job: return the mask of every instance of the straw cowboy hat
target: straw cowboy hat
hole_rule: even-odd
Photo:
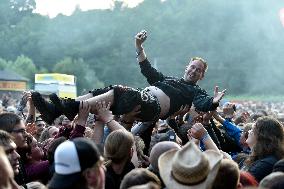
[[[160,175],[165,184],[168,189],[209,189],[211,188],[219,169],[220,164],[222,159],[222,155],[217,152],[212,150],[208,150],[202,153],[195,144],[189,141],[181,150],[176,149],[168,151],[161,155],[158,161],[159,171],[160,169]]]

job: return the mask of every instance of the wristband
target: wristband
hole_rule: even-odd
[[[206,134],[203,135],[200,140],[203,144],[205,140],[209,137],[210,137],[207,131]]]
[[[114,120],[115,119],[110,119],[110,120],[105,123],[105,124],[109,124],[110,122]]]

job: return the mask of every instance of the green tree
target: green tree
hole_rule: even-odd
[[[36,72],[37,74],[37,69],[35,65],[31,59],[30,58],[23,55],[19,56],[17,58],[12,64],[10,68],[20,75],[29,79],[29,87],[32,88],[33,88],[34,84],[34,79]]]
[[[88,65],[86,64],[82,58],[77,59],[73,59],[69,57],[65,57],[64,59],[55,64],[53,68],[53,72],[57,73],[61,73],[75,75],[77,80],[77,93],[80,94],[84,91],[92,89],[94,87],[102,87],[103,83],[98,80],[95,74],[95,73],[88,69]]]
[[[8,64],[6,60],[1,58],[0,59],[0,70],[5,70],[8,66]]]

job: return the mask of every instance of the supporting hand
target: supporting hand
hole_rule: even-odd
[[[114,117],[112,113],[113,112],[109,110],[110,108],[110,103],[108,104],[107,105],[105,101],[97,101],[95,105],[95,109],[97,110],[97,114],[99,114],[95,116],[101,121],[105,123],[106,123],[114,119]]]
[[[213,104],[218,104],[225,94],[226,90],[225,88],[223,91],[219,92],[219,87],[217,86],[215,86],[214,93]]]

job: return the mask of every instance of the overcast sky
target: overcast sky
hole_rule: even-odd
[[[36,6],[37,4],[36,11],[34,11],[43,15],[47,15],[51,17],[51,18],[56,16],[57,14],[61,13],[67,15],[71,15],[77,5],[79,5],[80,6],[82,10],[99,9],[106,9],[111,8],[113,4],[113,0],[36,0]],[[134,7],[144,0],[122,0],[130,7]]]

